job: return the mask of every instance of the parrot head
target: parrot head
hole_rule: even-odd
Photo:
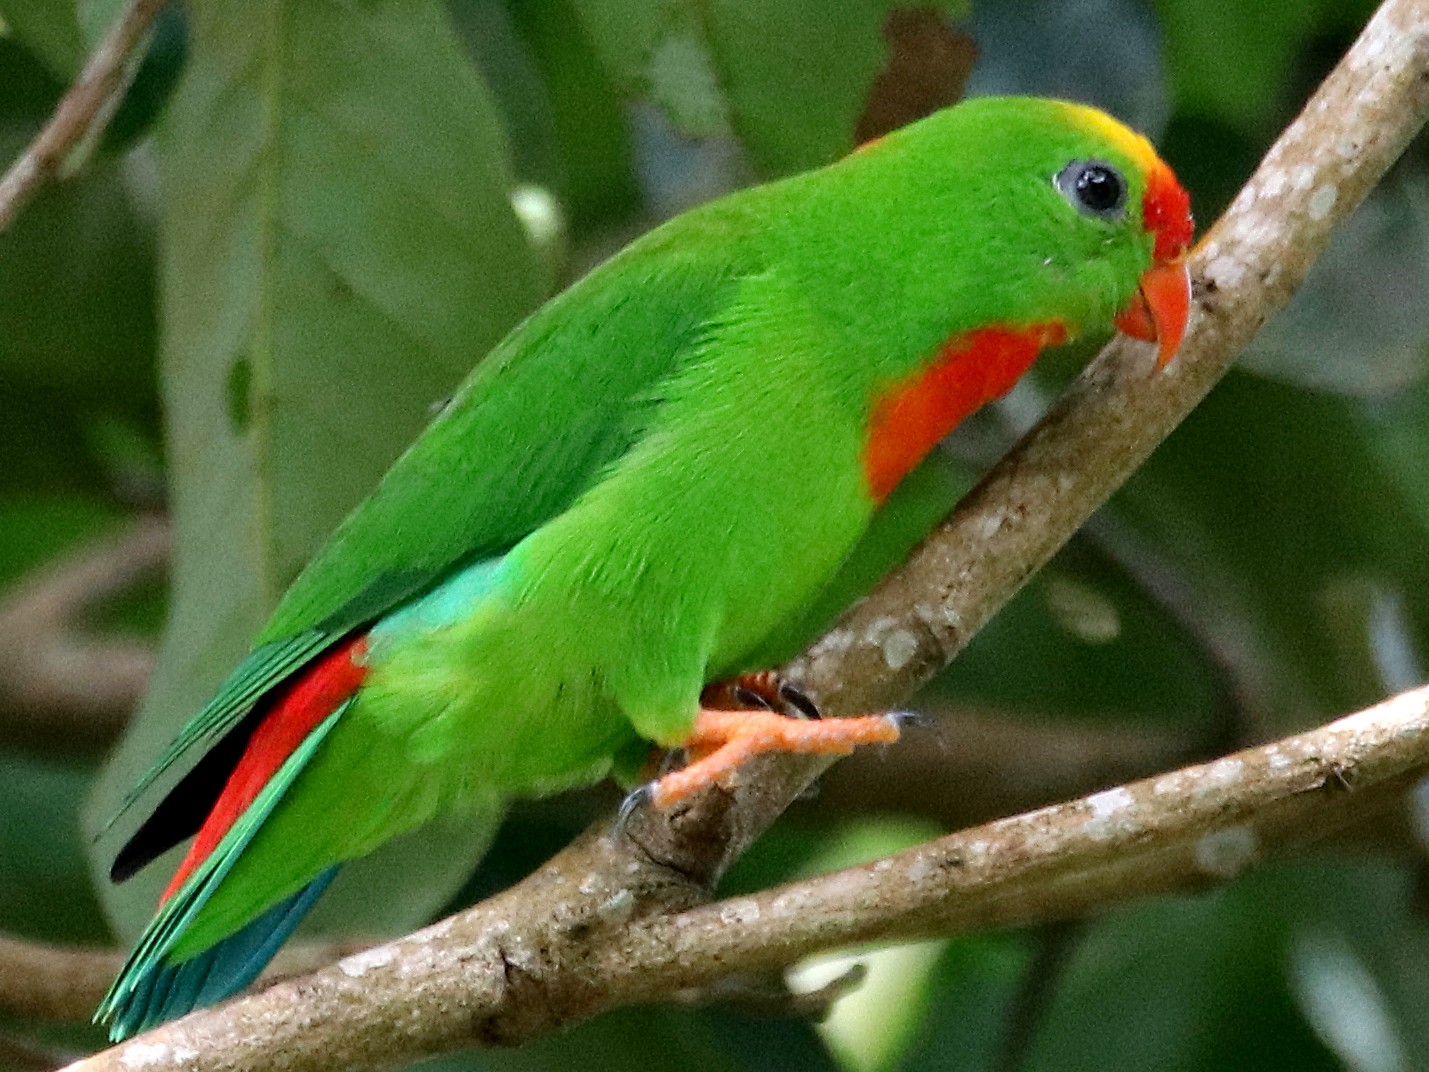
[[[1175,354],[1187,326],[1191,293],[1185,258],[1193,233],[1189,197],[1148,140],[1094,107],[1042,98],[987,97],[969,99],[872,141],[828,169],[841,177],[827,182],[818,171],[789,181],[797,196],[781,200],[787,258],[813,264],[805,276],[819,281],[811,299],[849,335],[862,334],[879,347],[910,355],[926,355],[972,331],[995,328],[1035,335],[1040,345],[1113,323],[1131,337],[1155,343],[1162,366]]]
[[[1134,338],[1158,344],[1158,367],[1165,365],[1177,351],[1187,324],[1191,298],[1191,280],[1184,259],[1194,231],[1189,197],[1169,167],[1158,156],[1148,141],[1101,112],[1083,105],[1064,104],[1070,120],[1108,141],[1130,160],[1141,179],[1139,226],[1152,244],[1152,263],[1139,278],[1138,287],[1129,304],[1118,311],[1114,321],[1119,330]],[[1059,192],[1075,208],[1094,217],[1124,215],[1129,185],[1115,165],[1103,160],[1076,160],[1058,172],[1053,182]]]

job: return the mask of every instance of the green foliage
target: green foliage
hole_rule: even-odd
[[[510,204],[505,144],[493,101],[436,7],[420,0],[369,5],[359,16],[320,4],[211,4],[193,11],[187,71],[169,110],[159,149],[170,191],[162,233],[167,310],[163,366],[174,517],[180,540],[174,575],[174,604],[156,681],[96,795],[95,818],[102,819],[187,717],[241,656],[278,595],[342,515],[367,491],[466,369],[539,298],[538,272]],[[439,906],[460,881],[485,835],[477,830],[451,853],[452,832],[435,831],[424,854],[405,844],[394,851],[410,884],[383,902],[354,882],[351,920],[370,929],[409,926]],[[159,874],[106,891],[121,933],[134,933],[151,910]]]
[[[694,138],[733,131],[762,172],[776,174],[817,166],[854,147],[854,131],[873,79],[887,60],[881,32],[887,13],[898,5],[885,0],[852,0],[831,5],[814,0],[715,0],[709,3],[659,2],[632,5],[621,0],[590,0],[580,6],[581,16],[602,59],[627,93],[649,96],[665,110],[678,132]],[[961,0],[930,5],[951,18],[966,12]]]
[[[459,0],[194,0],[169,10],[113,133],[70,182],[48,189],[0,239],[0,578],[7,585],[122,522],[162,461],[178,543],[158,672],[126,739],[101,773],[87,758],[27,753],[0,740],[0,931],[81,943],[131,935],[151,909],[163,864],[116,891],[101,875],[118,831],[92,845],[79,824],[82,797],[89,833],[241,652],[292,574],[490,344],[564,279],[649,223],[661,188],[694,189],[816,165],[849,150],[876,77],[888,67],[887,0]],[[1223,660],[1181,613],[1168,613],[1128,546],[1149,552],[1153,575],[1191,590],[1203,628],[1255,669],[1254,694],[1229,729],[1246,738],[1308,725],[1420,680],[1429,625],[1429,388],[1423,294],[1429,271],[1422,152],[1351,222],[1294,306],[1081,537],[1025,589],[920,701],[928,707],[973,703],[1031,723],[1052,720],[1182,733],[1190,745],[1227,734]],[[973,935],[879,961],[865,991],[822,1028],[718,1008],[625,1011],[513,1052],[444,1058],[430,1069],[687,1068],[1008,1069],[1010,1023],[1027,1069],[1429,1069],[1429,942],[1412,882],[1419,864],[1406,837],[1368,861],[1331,855],[1270,866],[1211,893],[1131,904],[1069,932]],[[1166,149],[1207,223],[1368,12],[1369,4],[1109,0],[1042,10],[1004,0],[933,5],[980,45],[974,88],[1087,96],[1165,134]],[[469,874],[487,832],[451,824],[423,831],[349,871],[313,924],[329,931],[394,931],[519,879],[598,813],[589,796],[519,808],[474,877]],[[0,0],[0,148],[9,159],[39,127],[117,5],[114,0]],[[848,572],[851,591],[898,559],[1082,359],[1064,354],[919,472]],[[754,889],[925,837],[929,819],[899,814],[896,785],[861,816],[802,804],[738,865],[728,888]],[[510,206],[516,184],[534,184],[553,197],[565,240],[534,242]],[[1029,1021],[1029,979],[1049,983]]]
[[[85,54],[85,40],[80,28],[77,11],[74,5],[46,0],[6,0],[0,9],[6,32],[25,47],[33,57],[43,64],[57,77],[68,79],[79,71]]]

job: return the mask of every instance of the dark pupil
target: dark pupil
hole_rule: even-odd
[[[1075,184],[1078,199],[1089,209],[1095,212],[1106,212],[1117,208],[1121,198],[1121,186],[1118,177],[1109,170],[1100,166],[1088,166],[1078,177]]]

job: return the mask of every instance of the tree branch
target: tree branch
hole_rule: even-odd
[[[166,521],[147,517],[119,535],[54,562],[19,583],[0,598],[0,739],[29,746],[100,749],[111,743],[124,726],[148,679],[153,657],[149,644],[91,635],[83,629],[83,619],[100,604],[161,571],[168,559],[170,532]]]
[[[26,203],[56,174],[69,153],[85,138],[99,133],[112,113],[114,102],[127,86],[127,66],[155,18],[169,0],[132,0],[86,62],[83,71],[59,103],[49,121],[0,181],[0,234],[7,230]]]
[[[1366,814],[1390,800],[1429,764],[1427,696],[1420,690],[1320,730],[1227,759],[960,833],[875,864],[753,897],[701,906],[717,874],[816,776],[821,764],[777,756],[750,765],[738,789],[709,791],[669,815],[638,811],[624,837],[588,835],[516,887],[442,923],[308,977],[185,1018],[78,1064],[75,1069],[316,1069],[381,1067],[464,1045],[513,1043],[618,1005],[653,1000],[736,973],[776,968],[808,953],[853,942],[894,939],[1061,918],[1135,896],[1229,877],[1270,851]],[[1118,339],[1108,346],[1022,443],[989,474],[909,561],[789,670],[831,712],[882,708],[900,700],[951,657],[1207,392],[1258,326],[1286,301],[1337,224],[1357,205],[1422,124],[1429,101],[1429,0],[1386,0],[1355,45],[1273,150],[1192,260],[1201,296],[1182,355],[1165,374],[1151,375],[1145,349]]]
[[[630,856],[627,838],[589,835],[521,884],[465,912],[398,941],[361,952],[321,972],[182,1019],[72,1066],[73,1072],[290,1070],[381,1068],[464,1046],[511,1044],[611,1008],[666,999],[674,992],[706,986],[730,975],[782,968],[813,952],[864,942],[910,939],[1070,918],[1139,896],[1195,888],[1231,878],[1275,851],[1305,843],[1392,804],[1429,769],[1429,691],[1426,686],[1301,736],[951,835],[882,860],[753,895],[672,913],[643,914],[642,907],[667,900],[679,881],[659,866]]]

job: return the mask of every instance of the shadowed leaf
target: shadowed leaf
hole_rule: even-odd
[[[161,136],[167,201],[163,229],[166,397],[176,539],[173,609],[154,683],[130,733],[102,780],[90,818],[102,823],[119,797],[239,658],[285,585],[348,509],[366,492],[457,381],[539,296],[539,274],[510,204],[505,142],[488,91],[455,42],[440,5],[426,0],[386,0],[357,8],[339,3],[232,0],[192,6],[190,58]],[[327,912],[355,931],[406,927],[437,908],[470,869],[487,830],[434,830],[424,853],[399,844],[380,899],[357,887],[348,902],[335,887]],[[109,911],[123,933],[132,933],[150,912],[163,867],[117,890],[104,883]],[[93,863],[102,872],[113,844],[106,839]]]

